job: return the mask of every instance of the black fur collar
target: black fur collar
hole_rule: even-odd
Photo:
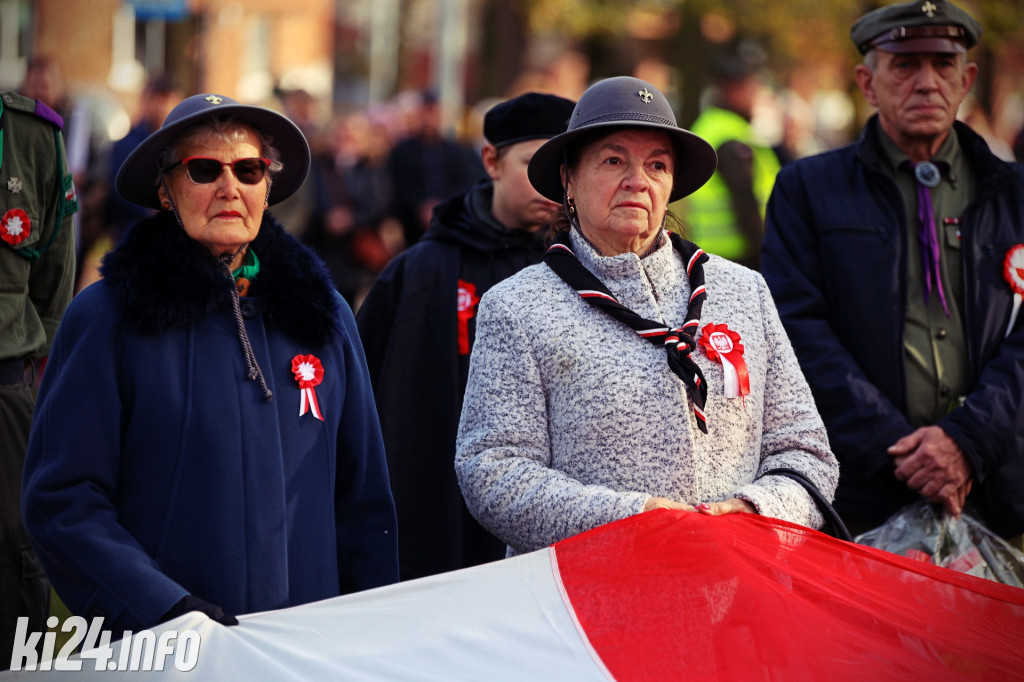
[[[156,332],[185,325],[214,311],[231,308],[231,283],[208,251],[188,237],[170,212],[161,212],[136,224],[125,236],[116,249],[104,258],[101,273],[114,291],[114,296],[127,321],[142,330]],[[320,260],[290,235],[269,215],[265,214],[257,238],[250,244],[260,259],[260,271],[254,287],[254,294],[268,325],[276,326],[303,343],[322,345],[337,331],[336,315],[338,304],[330,278]]]

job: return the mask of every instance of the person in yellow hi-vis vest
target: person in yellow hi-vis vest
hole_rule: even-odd
[[[711,103],[693,123],[691,130],[708,141],[716,150],[719,160],[718,168],[710,181],[691,195],[670,207],[690,231],[688,237],[708,252],[716,254],[754,269],[759,268],[764,211],[780,166],[778,158],[769,146],[758,143],[751,124],[754,101],[759,85],[758,76],[751,65],[735,57],[721,57],[712,61],[712,83],[714,87]]]

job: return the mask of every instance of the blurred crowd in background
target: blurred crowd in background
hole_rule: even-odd
[[[328,264],[339,291],[356,310],[374,278],[393,256],[416,241],[428,226],[433,206],[485,177],[480,160],[483,114],[503,97],[485,99],[465,108],[455,127],[444,127],[437,93],[430,90],[405,90],[377,106],[334,113],[337,107],[301,89],[276,89],[273,101],[256,103],[282,111],[303,130],[313,151],[312,169],[301,191],[272,211],[286,228],[317,251]],[[42,54],[31,58],[19,92],[48,104],[65,118],[64,134],[81,207],[76,217],[78,264],[76,292],[98,279],[101,258],[145,211],[120,199],[111,187],[119,166],[134,146],[159,126],[170,109],[188,94],[169,75],[150,76],[132,112],[91,90],[84,97],[63,76],[57,62]],[[775,151],[781,164],[848,143],[862,124],[855,100],[839,76],[834,87],[821,87],[820,82],[803,84],[797,76],[784,88],[752,69],[749,118],[758,137]],[[586,57],[570,52],[560,58],[556,68],[523,71],[505,95],[509,98],[528,91],[548,92],[575,99],[593,79]],[[960,115],[987,140],[994,153],[1005,160],[1024,159],[1024,134],[1011,141],[993,135],[982,111],[967,101]],[[632,74],[669,90],[658,65],[640,62]],[[702,105],[715,99],[712,85],[702,98]]]

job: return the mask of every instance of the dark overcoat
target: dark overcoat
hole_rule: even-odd
[[[231,281],[204,249],[188,238],[167,212],[137,224],[104,263],[103,278],[72,301],[57,334],[41,389],[25,468],[23,509],[26,525],[56,590],[73,612],[88,617],[103,615],[112,631],[150,627],[187,593],[219,605],[230,615],[282,608],[394,582],[397,578],[396,521],[379,426],[364,358],[350,309],[333,289],[320,262],[267,215],[252,246],[262,264],[250,297],[241,298],[241,312],[254,355],[274,396],[267,402],[257,382],[249,381],[231,303]],[[291,364],[296,355],[314,355],[324,366],[322,382],[313,389],[324,421],[300,412],[300,389]]]
[[[495,284],[541,259],[543,251],[542,239],[523,230],[504,228],[490,211],[493,185],[483,180],[466,193],[451,198],[435,208],[431,228],[420,241],[394,258],[376,280],[357,316],[380,415],[400,526],[400,555],[402,580],[422,577],[503,558],[506,546],[481,527],[468,513],[454,470],[455,443],[468,373],[470,350],[475,340],[476,308],[479,298]]]

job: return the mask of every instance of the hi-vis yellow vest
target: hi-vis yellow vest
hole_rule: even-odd
[[[747,238],[739,231],[731,205],[729,190],[717,171],[706,184],[688,197],[673,203],[670,207],[676,215],[680,216],[691,232],[690,238],[704,250],[729,259],[741,258],[748,250]],[[705,110],[692,125],[691,131],[708,141],[716,150],[727,141],[737,140],[749,146],[753,152],[753,190],[763,220],[765,210],[780,164],[773,150],[755,143],[751,124],[737,114],[723,109],[712,107]]]

